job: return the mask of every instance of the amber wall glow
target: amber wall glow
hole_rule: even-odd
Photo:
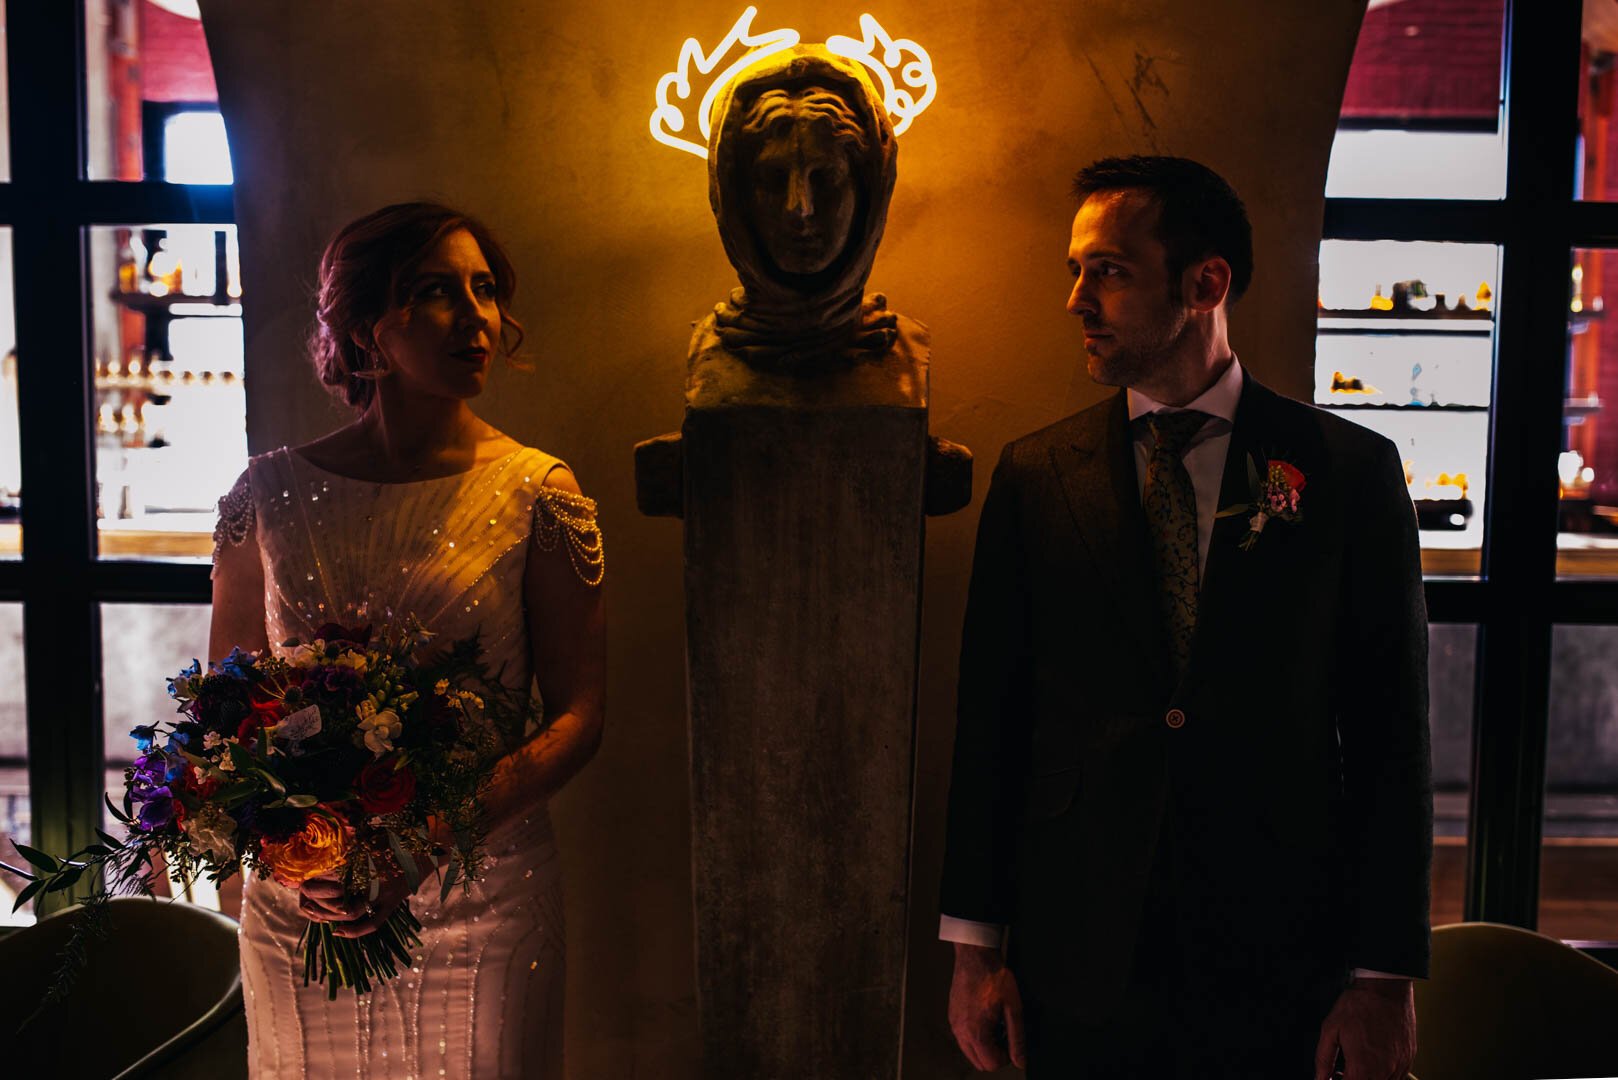
[[[646,131],[653,90],[690,35],[717,41],[742,10],[735,0],[670,0],[657,4],[510,1],[229,4],[202,4],[234,155],[246,308],[250,441],[255,452],[310,438],[341,422],[301,359],[320,244],[339,223],[387,201],[431,194],[481,214],[507,242],[521,275],[517,303],[535,373],[498,372],[481,412],[514,435],[564,456],[598,499],[611,551],[609,726],[601,756],[555,803],[567,877],[569,1076],[696,1078],[684,704],[680,527],[635,514],[630,450],[635,441],[678,428],[689,327],[735,283],[713,227],[702,161],[656,144]],[[1135,0],[1019,4],[799,1],[761,4],[757,27],[794,26],[807,42],[860,33],[859,15],[869,9],[894,37],[915,38],[931,55],[941,90],[901,141],[898,186],[871,285],[933,331],[932,430],[973,447],[980,463],[973,506],[928,526],[906,1076],[922,1080],[968,1075],[943,1021],[949,952],[933,939],[959,628],[978,504],[992,464],[1005,441],[1101,398],[1082,370],[1065,300],[1070,174],[1104,153],[1165,152],[1199,157],[1229,175],[1255,217],[1259,270],[1233,332],[1242,361],[1276,388],[1305,397],[1311,385],[1317,251],[1326,163],[1362,0],[1236,0],[1221,4]]]

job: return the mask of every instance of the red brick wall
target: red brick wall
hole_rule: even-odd
[[[1361,30],[1346,86],[1342,117],[1354,119],[1494,119],[1498,114],[1505,0],[1400,0],[1368,10]]]
[[[200,102],[217,100],[217,92],[201,22],[175,15],[146,0],[140,0],[140,52],[142,96],[145,100],[163,102]]]

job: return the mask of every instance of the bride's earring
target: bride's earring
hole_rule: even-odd
[[[386,360],[380,349],[373,349],[366,350],[367,365],[365,369],[352,372],[353,377],[371,381],[378,381],[390,372]]]

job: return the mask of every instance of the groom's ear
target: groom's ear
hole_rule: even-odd
[[[1182,289],[1187,305],[1197,312],[1211,312],[1225,302],[1229,294],[1232,277],[1231,265],[1222,257],[1215,255],[1194,263],[1186,269]]]

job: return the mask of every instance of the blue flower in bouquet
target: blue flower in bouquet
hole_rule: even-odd
[[[193,659],[190,665],[182,670],[175,676],[168,679],[168,691],[171,697],[179,698],[183,695],[190,695],[193,691],[192,682],[201,676],[201,665],[199,660]]]
[[[216,673],[243,680],[248,679],[248,669],[253,665],[255,658],[251,653],[245,652],[239,647],[234,647],[227,657],[213,664],[212,669]]]
[[[178,756],[190,743],[191,737],[188,733],[180,730],[175,730],[170,734],[164,749],[169,754]]]
[[[152,749],[155,740],[157,725],[139,725],[132,729],[129,734],[135,740],[138,750],[143,753]]]
[[[174,817],[174,802],[171,789],[165,786],[152,789],[143,796],[135,796],[142,804],[136,816],[137,821],[142,829],[149,832],[162,828],[170,823]]]

